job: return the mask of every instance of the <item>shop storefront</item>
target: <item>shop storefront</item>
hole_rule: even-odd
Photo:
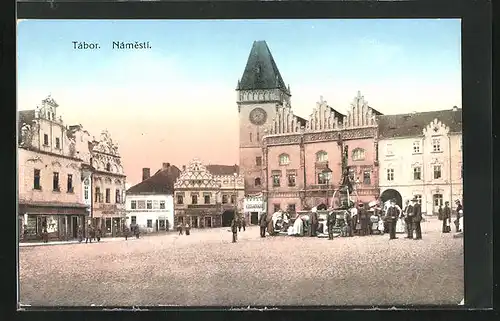
[[[40,240],[43,230],[47,230],[49,239],[54,240],[69,240],[78,238],[78,226],[85,226],[85,221],[88,216],[87,207],[83,204],[19,204],[19,214],[21,241]]]
[[[262,196],[258,195],[259,196],[249,196],[244,199],[244,212],[245,218],[249,224],[257,225],[260,217],[261,213],[265,213],[266,211],[265,203]]]
[[[193,228],[202,228],[221,227],[222,221],[219,207],[215,205],[213,206],[207,205],[209,206],[205,206],[197,208],[192,207],[187,209],[182,209],[176,210],[175,215],[175,228],[180,224],[184,227],[187,223]]]

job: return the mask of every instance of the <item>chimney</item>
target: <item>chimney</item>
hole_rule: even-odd
[[[150,168],[143,168],[142,171],[142,179],[143,181],[149,178],[150,176]]]
[[[163,163],[162,166],[163,171],[164,170],[169,168],[171,166],[170,163],[166,162],[168,163]]]
[[[458,111],[458,107],[457,106],[453,106],[452,110],[454,111]]]

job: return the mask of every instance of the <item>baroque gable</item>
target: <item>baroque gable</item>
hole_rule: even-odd
[[[103,153],[115,156],[119,156],[117,144],[113,142],[108,131],[106,130],[105,130],[101,133],[99,141],[94,145],[93,150],[95,152]]]
[[[433,136],[443,136],[447,135],[449,131],[449,127],[447,126],[436,118],[424,128],[423,133],[426,137]]]

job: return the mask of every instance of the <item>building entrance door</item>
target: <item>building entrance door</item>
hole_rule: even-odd
[[[212,218],[210,217],[205,217],[205,227],[212,227]]]
[[[70,230],[71,228],[71,235],[73,238],[77,238],[79,236],[77,235],[78,229],[78,217],[74,216],[72,216],[71,219],[72,220]]]
[[[258,212],[251,212],[250,223],[253,225],[257,225],[258,223]]]

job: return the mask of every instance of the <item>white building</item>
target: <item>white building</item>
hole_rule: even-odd
[[[437,213],[438,207],[448,200],[453,208],[456,199],[462,200],[463,187],[462,176],[462,109],[454,108],[455,109],[419,113],[379,116],[379,131],[378,154],[380,173],[379,187],[381,192],[380,197],[383,201],[394,197],[400,205],[406,200],[417,197],[422,205],[422,212],[428,215]]]
[[[127,225],[134,224],[138,224],[141,230],[147,232],[167,231],[172,229],[174,222],[174,213],[173,190],[175,181],[179,177],[180,171],[176,166],[171,166],[170,163],[164,163],[161,169],[152,176],[150,176],[150,168],[143,168],[143,180],[138,184],[131,187],[127,190],[126,199]]]

